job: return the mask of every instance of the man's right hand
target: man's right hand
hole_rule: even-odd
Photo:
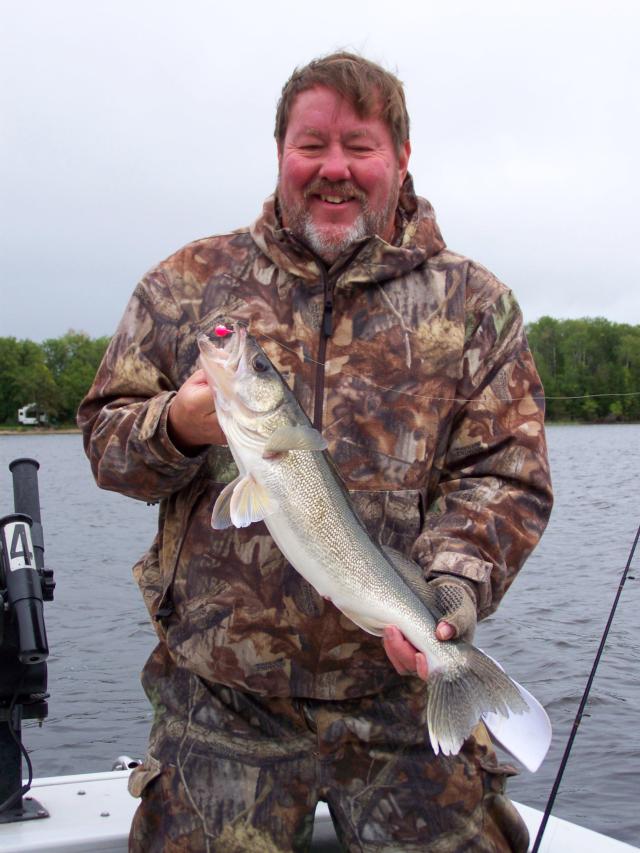
[[[396,626],[388,626],[384,629],[383,640],[383,645],[389,659],[399,675],[416,675],[425,681],[428,679],[428,664],[425,654],[420,652],[408,641]]]
[[[196,455],[205,445],[226,445],[226,439],[219,425],[212,393],[202,368],[193,373],[180,388],[170,404],[167,419],[167,427],[170,438],[176,448],[186,455]]]
[[[468,642],[472,640],[476,625],[476,592],[471,582],[457,576],[441,575],[428,583],[422,598],[428,605],[431,612],[440,614],[435,633],[438,640],[444,642],[458,637]],[[386,626],[383,636],[383,645],[389,659],[398,673],[402,675],[417,675],[426,681],[428,677],[428,667],[426,656],[412,645],[396,626]]]

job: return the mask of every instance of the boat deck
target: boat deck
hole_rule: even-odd
[[[122,853],[127,850],[128,831],[137,802],[128,794],[126,782],[130,770],[45,778],[34,781],[30,796],[49,812],[50,817],[9,824],[0,824],[0,852],[7,853]],[[631,853],[640,849],[555,817],[550,817],[540,849],[541,853]],[[316,853],[332,853],[340,850],[337,844],[326,804],[320,803],[317,810],[312,850]],[[515,802],[529,828],[531,839],[535,838],[542,815],[540,811]]]

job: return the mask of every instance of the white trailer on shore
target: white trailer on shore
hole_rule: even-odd
[[[33,402],[18,409],[18,422],[23,425],[32,425],[34,426],[47,424],[49,420],[48,415],[45,413],[40,411],[37,403]]]

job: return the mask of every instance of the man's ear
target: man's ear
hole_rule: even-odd
[[[399,175],[400,179],[399,184],[401,186],[406,176],[411,152],[411,148],[410,141],[407,139],[402,145],[398,156],[399,166]]]

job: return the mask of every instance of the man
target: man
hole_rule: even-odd
[[[145,668],[142,681],[156,712],[147,758],[131,779],[130,790],[142,799],[131,830],[131,851],[271,851],[307,849],[318,799],[328,801],[339,838],[347,850],[526,851],[526,829],[502,791],[511,768],[499,765],[481,724],[456,756],[435,756],[428,743],[425,711],[427,661],[390,625],[383,641],[365,633],[321,597],[286,563],[262,524],[219,532],[210,528],[211,507],[224,485],[236,476],[202,371],[196,369],[196,336],[242,319],[290,384],[317,429],[321,430],[363,522],[375,539],[409,554],[420,564],[444,618],[437,627],[440,640],[472,635],[476,621],[493,611],[544,529],[551,505],[540,386],[512,294],[483,268],[446,250],[429,203],[415,195],[409,173],[409,125],[401,83],[382,67],[343,52],[313,62],[294,73],[283,89],[276,119],[279,177],[277,190],[251,228],[194,242],[155,268],[139,284],[78,416],[98,485],[149,501],[161,501],[158,537],[134,570],[160,639]]]

